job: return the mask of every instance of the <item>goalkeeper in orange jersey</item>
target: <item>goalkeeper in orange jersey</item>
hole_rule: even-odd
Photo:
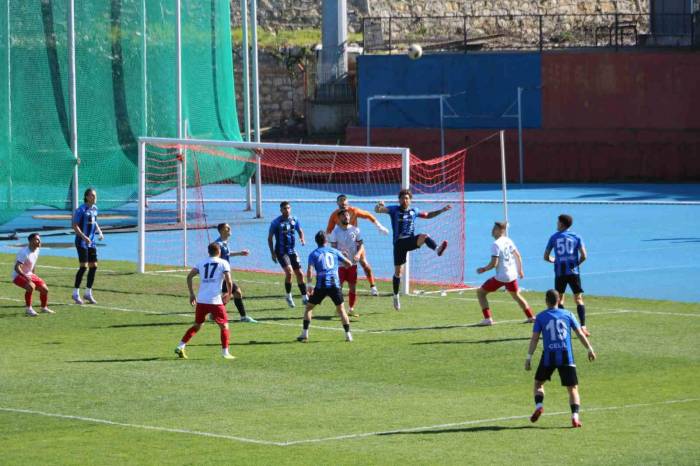
[[[357,219],[360,218],[366,219],[373,223],[382,234],[388,234],[388,229],[383,226],[370,212],[349,205],[347,195],[341,193],[337,198],[337,202],[338,208],[331,213],[326,230],[326,234],[330,234],[336,226],[341,224],[338,212],[345,209],[350,215],[350,225],[357,227]],[[372,269],[366,258],[366,253],[363,249],[359,262],[363,269],[370,285],[370,292],[372,296],[378,296],[378,291],[376,287]]]

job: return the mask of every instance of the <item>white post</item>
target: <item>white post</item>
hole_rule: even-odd
[[[523,144],[522,121],[522,97],[523,87],[517,87],[517,96],[518,118],[518,130],[519,152],[519,180],[520,184],[524,184],[524,163]]]
[[[143,67],[143,99],[142,104],[143,108],[142,121],[142,136],[148,136],[148,96],[147,51],[147,15],[146,0],[142,0],[142,13],[143,17],[142,32],[143,61],[142,65]]]
[[[138,248],[137,271],[139,273],[145,273],[145,219],[146,199],[145,184],[145,143],[143,140],[139,140],[138,147],[138,216],[137,220],[138,224]]]
[[[401,189],[410,189],[410,150],[407,148],[402,151],[402,172]],[[404,266],[404,273],[401,285],[401,293],[405,295],[410,294],[410,276],[411,278],[410,269],[410,252],[406,256],[406,262]]]
[[[439,100],[440,116],[440,127],[441,149],[441,155],[444,156],[445,154],[445,144],[444,121],[444,105],[443,101],[444,97],[440,96]]]
[[[8,154],[7,177],[8,184],[7,185],[8,193],[7,191],[8,207],[13,208],[13,186],[12,163],[12,105],[11,68],[11,33],[10,10],[10,0],[6,0],[6,15],[7,39],[6,43],[7,51],[7,61],[6,65],[7,69],[7,108],[1,110],[7,112],[7,131],[8,137],[7,146]]]
[[[176,3],[176,111],[177,139],[183,139],[182,124],[182,69],[181,16],[181,0],[177,0]],[[178,163],[177,168],[177,179],[178,184],[176,194],[178,214],[178,222],[186,222],[183,211],[183,201],[182,196],[183,192],[184,178],[182,163]],[[180,146],[177,151],[181,151]]]
[[[75,164],[73,172],[73,180],[72,205],[73,211],[79,207],[79,171],[78,167],[80,162],[78,149],[77,116],[76,68],[75,59],[75,28],[74,23],[75,9],[74,0],[70,0],[69,4],[68,21],[69,86],[69,94],[71,114],[71,136],[70,145],[72,153],[75,159]]]
[[[250,23],[252,31],[252,73],[253,95],[253,122],[256,142],[260,142],[260,117],[258,63],[257,15],[257,0],[251,0],[250,17],[251,21]],[[257,157],[256,180],[256,218],[262,218],[262,181],[261,172],[262,168],[260,155]]]
[[[244,128],[243,141],[251,141],[250,132],[251,132],[250,113],[250,79],[249,61],[248,26],[249,22],[248,13],[248,0],[241,0],[242,39],[241,49],[242,55],[242,80],[243,102]],[[252,184],[252,178],[250,178],[246,186],[246,205],[245,210],[248,211],[252,210],[252,199],[253,195]]]
[[[508,221],[507,189],[506,168],[505,145],[504,130],[500,130],[500,139],[501,161],[501,167],[502,189],[503,200],[504,214],[504,219],[507,223]],[[507,233],[509,228],[507,228],[506,233]]]

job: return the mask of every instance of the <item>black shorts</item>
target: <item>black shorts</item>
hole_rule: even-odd
[[[574,294],[579,294],[584,292],[581,286],[580,274],[573,274],[571,275],[560,275],[555,277],[555,288],[558,293],[563,294],[566,290],[567,285],[569,286]]]
[[[394,260],[394,265],[397,266],[404,265],[406,262],[407,253],[414,250],[419,248],[418,243],[418,237],[419,236],[415,235],[410,237],[398,239],[394,244],[393,252]]]
[[[330,287],[328,288],[314,288],[314,292],[309,298],[309,303],[316,305],[320,304],[325,297],[330,297],[333,302],[336,306],[342,304],[344,300],[341,288],[335,287]]]
[[[232,293],[234,293],[240,289],[238,285],[234,282],[232,280]],[[226,283],[224,280],[222,283],[222,293],[226,293],[227,291]]]
[[[544,366],[541,360],[535,375],[535,380],[542,382],[547,380],[551,380],[551,376],[556,368],[558,370],[562,386],[573,386],[578,385],[578,380],[575,366]]]
[[[77,244],[76,243],[76,247],[78,258],[80,263],[94,263],[98,261],[97,256],[97,251],[96,247],[83,247]]]
[[[296,253],[290,254],[282,254],[278,252],[275,252],[276,257],[278,262],[282,268],[286,268],[287,266],[291,266],[295,270],[300,270],[301,266],[298,260],[298,257]]]

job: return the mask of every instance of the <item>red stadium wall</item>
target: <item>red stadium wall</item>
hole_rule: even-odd
[[[588,182],[633,181],[700,182],[700,53],[676,51],[651,52],[645,51],[617,52],[553,52],[542,54],[542,129],[524,129],[525,179],[531,182]],[[445,138],[447,152],[471,146],[466,167],[467,182],[492,182],[500,179],[498,159],[500,155],[497,138],[475,145],[492,134],[494,130],[447,130]],[[372,128],[372,144],[379,145],[410,147],[415,154],[431,157],[440,153],[440,130],[411,128],[397,129]],[[517,130],[507,130],[508,178],[518,180],[518,159]],[[366,140],[365,128],[351,128],[347,130],[346,144],[363,145]]]

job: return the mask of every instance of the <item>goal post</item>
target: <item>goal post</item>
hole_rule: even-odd
[[[452,254],[448,284],[455,285],[463,284],[464,232],[464,152],[424,161],[404,148],[244,142],[161,138],[139,138],[138,261],[138,271],[188,266],[206,253],[206,245],[217,237],[216,224],[226,222],[233,228],[231,250],[250,249],[250,256],[233,260],[234,269],[279,272],[279,266],[270,260],[267,244],[269,223],[279,214],[279,203],[284,200],[292,202],[292,215],[298,217],[308,243],[296,249],[304,266],[307,255],[314,249],[313,238],[316,231],[325,230],[339,194],[348,194],[350,204],[371,213],[378,200],[395,205],[399,189],[413,189],[416,210],[435,210],[446,203],[457,204],[456,208],[440,217],[445,224],[420,219],[416,232],[425,232],[439,240],[447,234],[451,245],[446,254]],[[370,221],[360,219],[359,226],[364,238],[368,261],[378,279],[390,280],[393,273],[392,238],[382,236]],[[432,271],[423,266],[417,269],[407,262],[402,283],[402,292],[409,293],[411,283],[439,283],[439,269],[446,264],[431,263]],[[256,184],[256,202],[261,213],[260,218],[246,210],[246,184],[252,175],[263,182]],[[168,178],[177,166],[186,164],[184,194],[178,202]],[[245,182],[229,178],[236,164],[247,167]],[[375,215],[378,221],[390,228],[388,215]],[[172,213],[181,209],[184,213],[180,220]],[[422,251],[414,251],[414,260]],[[255,170],[259,160],[261,171]],[[443,170],[452,170],[448,177]]]

